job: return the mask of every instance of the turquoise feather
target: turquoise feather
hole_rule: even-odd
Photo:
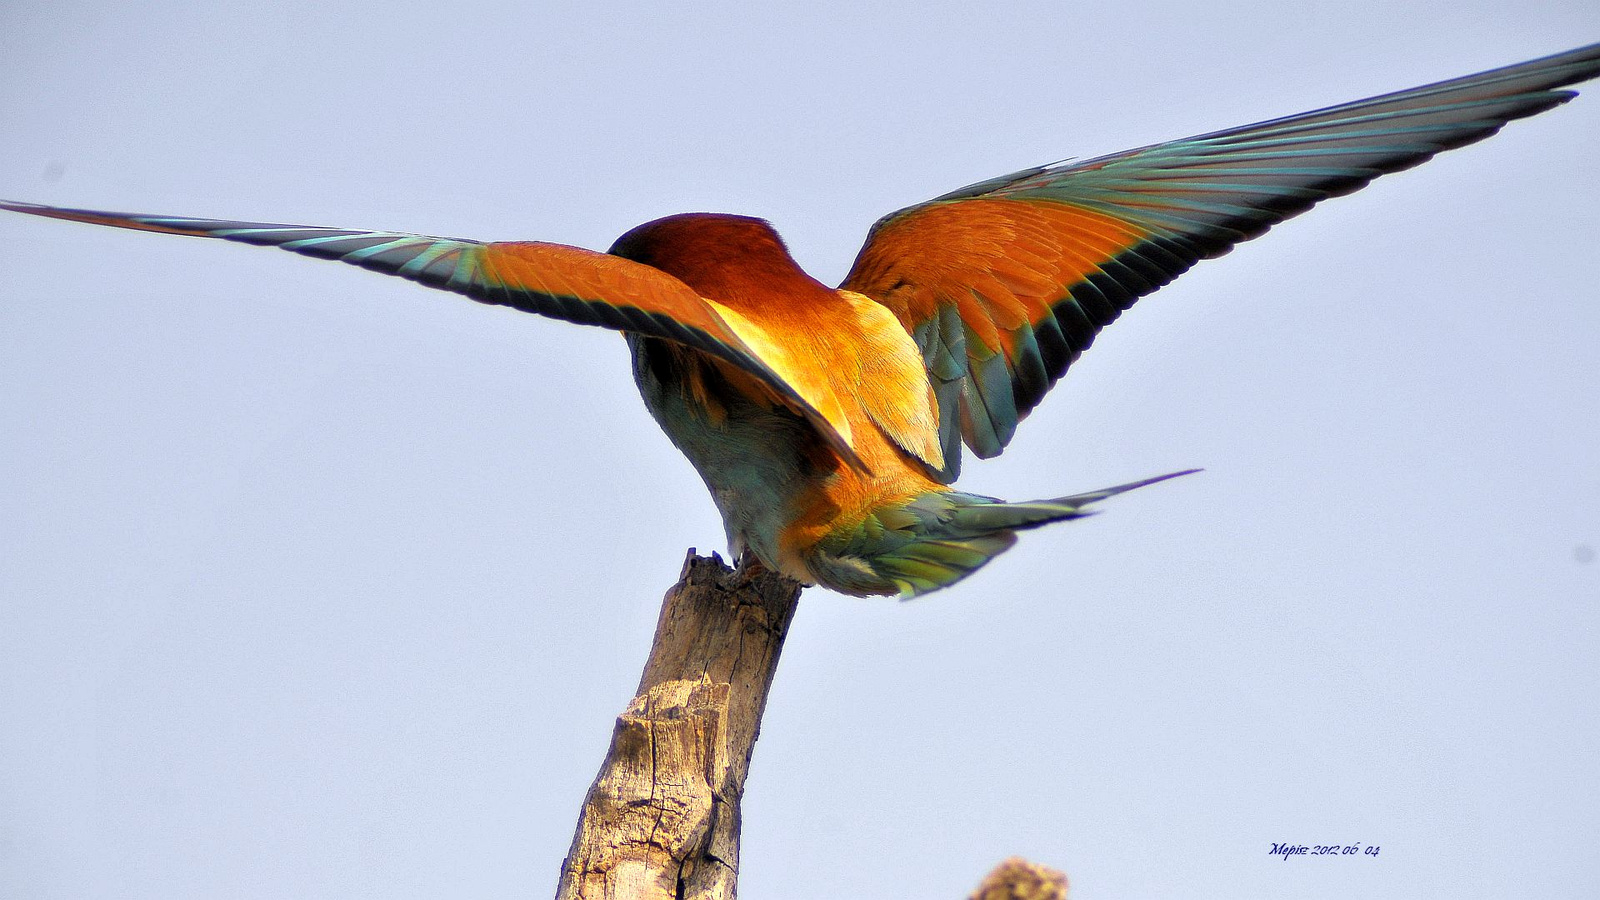
[[[830,535],[819,544],[811,562],[832,583],[856,594],[895,594],[904,600],[949,586],[973,573],[1016,542],[1016,532],[1094,514],[1088,506],[1115,495],[1199,470],[1187,470],[1091,492],[1045,500],[1009,503],[995,498],[955,491],[925,493],[901,505],[877,508],[854,529]]]
[[[1559,87],[1600,75],[1600,44],[1528,62],[1351,103],[1090,159],[1032,168],[979,182],[881,218],[873,231],[932,206],[982,198],[1077,206],[1125,221],[1148,233],[1147,240],[1099,264],[1097,274],[1065,286],[1049,317],[1034,324],[1036,334],[1049,334],[998,365],[967,340],[960,435],[978,457],[1000,454],[1023,419],[1105,327],[1139,299],[1173,280],[1201,259],[1216,257],[1323,200],[1355,191],[1379,176],[1416,166],[1442,151],[1487,138],[1511,120],[1536,114],[1570,100],[1576,93]],[[947,332],[943,329],[917,334],[926,358],[963,354],[961,348],[930,346]],[[959,471],[959,447],[948,440],[947,468]],[[1001,393],[1011,393],[1012,402],[996,402]]]

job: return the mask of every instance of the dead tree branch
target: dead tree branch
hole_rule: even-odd
[[[571,849],[563,866],[558,900],[731,900],[735,897],[739,855],[740,801],[752,751],[782,643],[797,606],[801,586],[776,574],[743,575],[725,567],[718,558],[698,558],[691,550],[678,583],[667,592],[649,658],[636,697],[617,722],[610,751],[586,799]]]
[[[739,860],[740,805],[751,756],[782,645],[798,604],[801,585],[775,574],[735,572],[715,557],[701,558],[690,552],[677,584],[667,591],[648,661],[635,698],[617,721],[608,754],[585,800],[574,838],[562,869],[557,900],[735,900]],[[1066,900],[1066,878],[1053,871],[1015,859],[1004,862],[984,882],[972,900]]]

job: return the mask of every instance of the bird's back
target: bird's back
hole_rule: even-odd
[[[866,469],[845,465],[808,433],[810,428],[759,383],[709,355],[659,340],[632,340],[639,386],[652,413],[705,479],[723,513],[734,548],[749,547],[771,565],[793,573],[805,551],[827,532],[857,523],[875,508],[939,488],[929,474],[941,468],[937,419],[921,353],[892,313],[866,296],[831,289],[802,272],[768,223],[744,217],[689,213],[645,224],[618,239],[611,252],[655,267],[682,280],[714,306],[735,333],[839,430]]]

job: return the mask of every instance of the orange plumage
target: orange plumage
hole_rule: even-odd
[[[1215,256],[1324,200],[1494,133],[1508,121],[1550,109],[1574,96],[1560,87],[1600,75],[1600,44],[1509,67],[1317,111],[1073,163],[1039,167],[992,179],[889,215],[875,225],[843,285],[831,289],[802,272],[767,222],[733,215],[690,214],[649,222],[622,236],[607,253],[537,242],[487,243],[396,233],[113,213],[0,202],[0,208],[50,217],[164,233],[215,237],[348,262],[491,303],[625,333],[645,405],[701,474],[717,504],[734,551],[797,579],[849,593],[914,595],[949,586],[1013,545],[1018,531],[1082,516],[1088,504],[1157,479],[1051,500],[1011,503],[952,490],[964,445],[982,457],[1000,454],[1026,416],[1104,327],[1139,298],[1164,285],[1201,259]]]

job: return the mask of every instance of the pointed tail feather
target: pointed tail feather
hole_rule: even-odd
[[[971,574],[1016,543],[1016,532],[1094,514],[1088,506],[1121,493],[1200,470],[1190,469],[1090,492],[1058,498],[1014,503],[961,492],[935,492],[921,495],[902,505],[877,510],[853,530],[821,540],[807,561],[821,584],[844,593],[860,596],[893,594],[905,600],[949,586]]]

